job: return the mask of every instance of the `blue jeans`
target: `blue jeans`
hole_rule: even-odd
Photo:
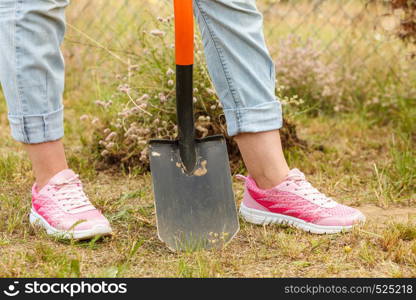
[[[13,138],[21,142],[31,144],[57,140],[63,137],[63,109],[62,98],[64,87],[64,62],[60,48],[65,32],[65,10],[70,0],[0,0],[0,80],[7,103],[9,112],[8,116]],[[224,109],[229,135],[233,136],[245,132],[258,132],[279,129],[282,125],[281,106],[275,96],[275,71],[273,62],[266,47],[262,30],[263,22],[262,16],[256,8],[255,0],[194,0],[194,9],[202,35],[209,71]]]

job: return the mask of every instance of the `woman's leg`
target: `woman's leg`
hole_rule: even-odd
[[[80,239],[112,233],[109,222],[89,201],[76,174],[68,168],[61,139],[64,133],[62,97],[64,86],[64,63],[60,48],[65,33],[65,7],[69,4],[69,0],[0,0],[0,79],[9,109],[9,120],[13,136],[17,141],[22,142],[30,157],[36,178],[32,191],[32,207],[29,222],[38,224],[45,228],[49,234]]]
[[[45,186],[54,175],[57,174],[63,170],[68,169],[68,165],[66,159],[63,144],[61,140],[57,140],[59,141],[55,141],[37,144],[25,144],[24,147],[27,152],[32,163],[33,170],[35,174],[37,187],[41,189]]]
[[[289,170],[283,154],[282,147],[278,130],[282,125],[282,117],[281,106],[275,96],[275,67],[267,49],[263,34],[263,19],[256,7],[255,0],[194,0],[195,11],[201,30],[210,74],[223,105],[228,128],[229,135],[235,137],[249,172],[261,188],[270,188],[275,186],[285,178]]]
[[[230,135],[235,137],[250,175],[246,180],[244,197],[240,210],[246,220],[255,224],[286,223],[314,233],[335,233],[350,229],[356,224],[366,219],[358,210],[339,204],[316,189],[307,181],[303,173],[296,169],[289,170],[283,153],[278,130],[282,124],[281,106],[275,97],[275,78],[274,65],[267,50],[262,32],[263,28],[262,15],[258,12],[254,0],[194,0],[196,13],[201,29],[209,70],[213,81],[223,105]]]
[[[242,133],[236,136],[235,139],[238,145],[247,169],[256,182],[259,187],[263,189],[269,189],[275,187],[284,180],[289,172],[289,168],[283,153],[279,132],[277,129],[273,131],[269,131],[256,133]]]
[[[25,148],[31,158],[36,179],[39,187],[43,187],[53,175],[67,168],[62,142],[59,141],[63,136],[63,115],[62,96],[64,85],[64,64],[60,48],[65,30],[65,20],[64,13],[65,7],[69,4],[69,0],[50,1],[46,0],[23,1],[13,0],[1,0],[0,7],[0,79],[8,106],[12,135],[16,140],[25,144]]]

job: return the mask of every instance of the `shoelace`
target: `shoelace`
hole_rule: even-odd
[[[311,196],[313,202],[319,205],[327,206],[328,205],[333,205],[337,203],[332,199],[333,198],[328,197],[315,188],[308,182],[304,176],[300,175],[292,175],[287,178],[287,180],[293,182],[299,187],[295,190],[302,192],[304,196]]]
[[[84,192],[80,181],[78,175],[77,175],[72,178],[60,183],[54,184],[52,185],[54,189],[53,194],[54,198],[60,203],[65,211],[71,213],[77,213],[95,209]]]

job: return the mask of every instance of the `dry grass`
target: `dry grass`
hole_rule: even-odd
[[[78,122],[82,113],[96,114],[98,109],[92,102],[113,93],[111,83],[116,73],[125,71],[125,66],[112,56],[108,50],[128,58],[125,48],[140,54],[140,49],[135,48],[134,41],[140,22],[128,23],[113,17],[117,7],[107,5],[103,22],[112,21],[110,30],[96,36],[105,47],[99,49],[96,44],[70,29],[65,51],[69,67],[66,97],[66,145],[71,166],[80,173],[90,198],[111,221],[116,234],[111,238],[87,242],[59,241],[46,236],[43,231],[29,227],[30,189],[33,179],[30,172],[30,165],[20,146],[8,136],[5,102],[0,99],[0,134],[0,277],[76,277],[80,276],[93,277],[283,277],[416,277],[416,199],[414,170],[416,161],[412,136],[414,125],[410,106],[395,110],[394,121],[381,123],[358,111],[343,115],[310,117],[304,114],[295,115],[292,120],[298,125],[300,137],[309,142],[309,150],[291,149],[286,152],[291,165],[304,171],[313,183],[323,191],[345,203],[359,207],[368,217],[367,224],[350,233],[324,236],[312,235],[282,226],[256,227],[241,220],[241,232],[225,249],[210,252],[172,253],[157,239],[150,175],[137,176],[134,171],[128,174],[122,170],[96,171],[88,145],[94,128]],[[96,7],[81,8],[88,1],[79,1],[69,12],[70,19],[86,9],[95,15]],[[76,18],[73,25],[97,33],[100,29],[97,22],[90,26]],[[240,203],[242,196],[242,184],[235,182],[236,201]],[[114,40],[111,32],[130,32]],[[308,23],[318,22],[310,17]],[[86,48],[80,44],[88,44],[92,48]],[[131,11],[124,12],[132,17]],[[154,2],[153,9],[159,9]],[[271,14],[267,19],[274,20]]]
[[[0,178],[0,277],[50,276],[67,277],[85,276],[92,277],[108,276],[157,277],[264,277],[272,276],[317,277],[401,277],[416,276],[416,208],[387,202],[388,208],[381,208],[375,193],[376,178],[371,165],[389,159],[383,150],[388,144],[384,137],[390,134],[391,128],[362,128],[357,119],[317,120],[306,121],[301,134],[308,137],[312,142],[332,148],[326,153],[318,150],[305,153],[298,159],[295,152],[289,155],[292,165],[301,168],[310,175],[310,179],[330,195],[338,197],[342,202],[359,206],[367,214],[368,224],[350,233],[327,236],[318,236],[279,226],[262,227],[249,224],[241,220],[241,232],[225,249],[211,252],[181,253],[172,253],[157,239],[150,176],[123,175],[123,173],[95,172],[79,163],[75,166],[84,178],[86,189],[92,200],[110,219],[115,230],[115,236],[101,241],[83,242],[64,242],[54,240],[28,225],[29,191],[33,178],[27,176],[29,165],[17,146],[2,132],[0,148],[2,155],[0,159],[3,169]],[[71,160],[80,155],[75,144],[68,149]],[[238,203],[242,196],[241,183],[234,183]],[[18,151],[11,155],[10,147]]]

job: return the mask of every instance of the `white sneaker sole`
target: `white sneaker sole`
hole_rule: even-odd
[[[292,226],[314,234],[333,234],[348,231],[352,229],[354,225],[348,226],[325,226],[313,224],[297,218],[280,214],[253,209],[247,207],[243,204],[241,204],[240,209],[240,213],[246,221],[255,224],[259,225],[278,224],[282,224]]]
[[[30,223],[34,226],[39,226],[45,229],[48,235],[64,239],[71,239],[80,240],[89,239],[100,235],[105,236],[111,235],[112,230],[109,226],[101,225],[97,225],[92,228],[88,230],[77,230],[65,231],[57,229],[51,226],[43,217],[38,214],[32,209],[30,215],[29,220],[30,218]]]

